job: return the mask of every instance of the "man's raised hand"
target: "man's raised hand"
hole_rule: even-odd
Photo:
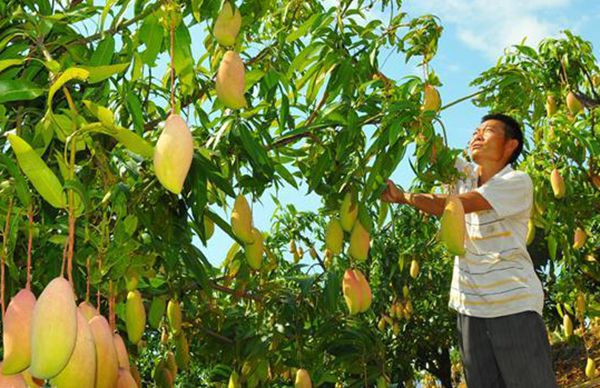
[[[385,202],[398,203],[403,203],[404,197],[403,192],[397,188],[392,180],[388,179],[386,183],[387,187],[381,195],[381,200]]]

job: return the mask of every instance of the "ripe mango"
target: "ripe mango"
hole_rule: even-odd
[[[142,337],[144,331],[146,320],[146,315],[140,292],[136,290],[134,291],[129,291],[127,297],[125,313],[125,322],[129,340],[134,344],[138,343]]]
[[[156,144],[153,158],[155,174],[160,183],[168,190],[175,194],[179,194],[183,187],[184,183],[192,162],[194,150],[192,135],[186,123],[180,115],[176,114],[171,114],[167,119],[163,130]]]
[[[252,223],[252,213],[248,203],[243,195],[239,194],[235,199],[231,217],[231,223],[233,234],[245,243],[250,244],[254,241]]]
[[[340,219],[341,225],[344,231],[349,232],[351,231],[354,225],[356,219],[358,215],[358,205],[355,200],[353,193],[348,192],[345,195],[342,202],[340,210]]]
[[[0,363],[0,387],[15,388],[27,388],[27,385],[22,375],[20,374],[10,375],[6,375],[2,373],[3,367],[2,363]]]
[[[176,345],[175,354],[175,360],[177,365],[179,369],[186,370],[188,369],[190,360],[189,347],[187,339],[184,333],[182,332],[176,336],[175,341],[175,347]]]
[[[136,383],[138,387],[142,388],[141,381],[141,377],[135,363],[133,363],[130,368],[130,372]]]
[[[424,111],[432,111],[437,112],[441,107],[441,101],[440,94],[434,86],[428,84],[424,88],[424,97],[423,104],[421,108]]]
[[[215,87],[218,99],[227,107],[233,109],[240,109],[247,105],[244,94],[245,82],[245,70],[243,62],[238,53],[230,50],[225,53],[218,70]]]
[[[574,241],[573,248],[575,249],[579,249],[583,247],[587,239],[587,236],[586,231],[579,227],[575,229],[574,237]]]
[[[409,273],[412,278],[415,279],[418,277],[420,270],[420,266],[417,260],[415,259],[414,258],[411,262]]]
[[[87,301],[84,301],[79,304],[78,309],[84,316],[88,322],[90,320],[94,317],[100,315],[97,309]]]
[[[240,29],[242,21],[241,14],[237,8],[233,9],[229,1],[226,1],[223,6],[215,22],[213,30],[213,34],[218,43],[223,46],[233,46]]]
[[[138,388],[138,387],[137,383],[128,369],[120,368],[119,367],[118,375],[117,384],[116,388]]]
[[[55,377],[51,381],[53,387],[60,388],[94,388],[94,378],[96,371],[96,357],[94,340],[90,326],[86,318],[81,311],[77,310],[77,327],[76,342],[74,350],[65,368]]]
[[[372,299],[371,289],[363,274],[357,269],[347,269],[344,275],[343,282],[343,294],[350,313],[352,315],[367,311],[370,307]]]
[[[557,109],[556,100],[554,96],[552,95],[548,95],[546,100],[545,107],[546,107],[547,117],[551,117],[552,116],[556,113]]]
[[[551,173],[550,179],[552,188],[553,190],[554,196],[559,199],[564,197],[566,192],[566,187],[563,179],[559,171],[555,167]]]
[[[573,325],[572,321],[570,317],[566,312],[563,316],[563,328],[565,336],[568,338],[573,334]]]
[[[165,296],[155,296],[152,300],[149,311],[148,317],[148,321],[151,327],[155,329],[158,329],[163,316],[165,312],[167,302]]]
[[[597,374],[595,360],[589,357],[587,359],[585,371],[585,375],[590,379],[596,378]]]
[[[535,237],[535,226],[532,219],[529,219],[528,224],[528,228],[526,240],[526,245],[530,245],[533,241]]]
[[[336,218],[333,219],[331,219],[326,228],[325,235],[325,239],[326,247],[330,250],[332,254],[337,255],[341,253],[344,239],[344,232],[340,221]]]
[[[351,235],[349,249],[349,254],[355,259],[361,262],[365,261],[368,256],[370,245],[370,237],[369,233],[365,228],[360,221],[354,223]]]
[[[6,375],[13,375],[21,372],[29,367],[31,360],[31,339],[30,335],[32,316],[36,300],[35,296],[30,290],[22,289],[13,297],[8,306],[3,321],[3,339],[4,359],[2,363],[2,372]]]
[[[245,246],[245,255],[247,260],[250,267],[256,270],[260,269],[262,262],[264,251],[264,246],[263,237],[261,233],[258,229],[254,228],[252,230],[252,238],[254,242]]]
[[[92,318],[89,322],[89,326],[91,330],[94,340],[97,364],[96,362],[95,388],[112,388],[116,385],[118,377],[119,363],[116,349],[114,343],[111,327],[106,319],[102,315]]]
[[[228,388],[241,388],[241,385],[238,373],[236,371],[232,371],[228,384]]]
[[[125,369],[130,370],[130,364],[129,357],[126,346],[123,339],[118,333],[113,333],[113,339],[117,356],[119,367]]]
[[[576,311],[579,316],[583,318],[585,311],[586,305],[585,294],[581,292],[579,292],[576,299]]]
[[[30,371],[32,376],[47,380],[57,375],[64,369],[72,354],[75,347],[77,331],[77,308],[73,291],[69,282],[60,276],[50,282],[43,291],[35,305],[31,323],[31,358]]]
[[[294,388],[312,388],[312,384],[310,376],[307,370],[305,369],[298,369],[296,373],[295,383],[294,384]]]
[[[583,109],[583,105],[575,95],[573,92],[569,92],[567,95],[566,99],[566,103],[569,111],[575,116],[580,113]]]
[[[461,256],[465,254],[464,239],[465,241],[465,222],[464,209],[461,200],[456,196],[447,196],[446,203],[441,219],[440,240],[451,254]]]
[[[178,335],[181,330],[182,316],[181,307],[178,301],[172,299],[168,302],[167,309],[167,317],[171,330],[173,334]]]

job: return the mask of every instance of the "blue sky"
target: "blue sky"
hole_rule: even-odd
[[[594,44],[594,54],[600,58],[600,29],[594,26],[600,25],[600,2],[577,0],[405,0],[403,10],[411,17],[427,14],[437,14],[444,29],[439,45],[438,53],[430,64],[444,85],[439,89],[444,104],[475,92],[468,84],[482,72],[494,65],[505,48],[521,42],[526,37],[526,44],[535,47],[540,40],[546,37],[558,37],[562,30],[568,29]],[[273,212],[275,208],[271,195],[276,196],[283,205],[293,203],[298,210],[317,210],[321,205],[321,199],[313,194],[307,194],[305,185],[298,191],[288,186],[278,192],[268,191],[253,206],[255,226],[263,231],[269,231]],[[472,131],[486,112],[467,101],[441,112],[441,118],[447,129],[449,145],[456,148],[464,148]],[[220,264],[233,241],[217,227],[207,247],[200,247],[214,265]],[[396,81],[409,74],[421,74],[414,60],[405,65],[403,56],[392,54],[385,62],[382,72]],[[192,27],[193,46],[191,50],[196,61],[204,52],[203,42],[205,35],[206,23]],[[405,158],[391,178],[404,187],[409,187],[413,175]],[[164,74],[169,57],[162,55],[153,74]],[[389,16],[372,10],[367,15],[368,20],[379,18],[387,21]],[[384,50],[380,54],[380,63],[383,63],[389,52]],[[219,209],[212,208],[228,221],[229,215]],[[337,0],[325,0],[326,4],[333,6],[337,4]],[[132,17],[131,6],[124,17]],[[237,6],[241,5],[241,0],[236,0]]]

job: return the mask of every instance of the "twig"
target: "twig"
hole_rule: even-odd
[[[239,291],[223,286],[211,282],[211,287],[216,290],[229,294],[244,298],[249,299],[256,301],[261,301],[261,298],[255,295],[250,294],[244,291]]]

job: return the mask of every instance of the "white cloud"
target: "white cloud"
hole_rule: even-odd
[[[569,6],[572,0],[453,0],[413,0],[405,3],[414,14],[430,13],[439,16],[444,24],[451,24],[456,27],[458,38],[468,46],[482,53],[492,60],[501,55],[504,49],[514,44],[518,44],[525,38],[528,45],[535,46],[545,37],[557,36],[562,28],[557,20],[561,15],[552,14]]]

